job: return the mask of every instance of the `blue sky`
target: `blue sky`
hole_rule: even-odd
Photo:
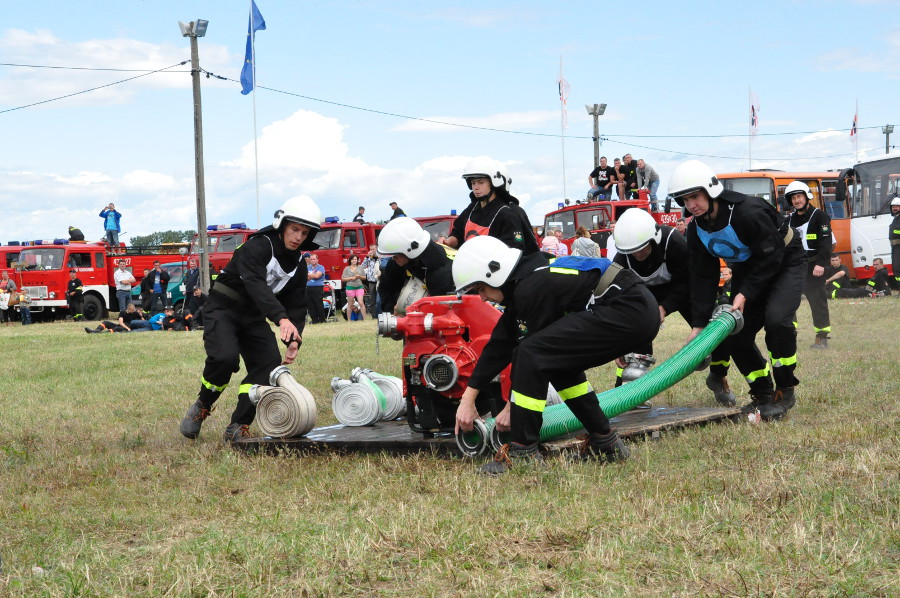
[[[472,157],[489,156],[507,164],[515,194],[536,223],[565,196],[583,198],[593,157],[592,124],[583,104],[607,103],[600,123],[603,155],[643,158],[660,172],[663,190],[675,164],[698,155],[720,173],[753,168],[813,170],[851,166],[856,156],[848,132],[858,100],[860,158],[884,152],[883,124],[900,122],[900,4],[896,2],[647,2],[630,4],[595,2],[401,2],[365,0],[304,1],[262,0],[257,4],[268,24],[256,40],[258,86],[255,94],[262,224],[285,199],[303,194],[318,201],[324,214],[350,219],[363,204],[370,219],[387,218],[392,199],[413,216],[461,210],[469,200],[461,172]],[[96,0],[88,2],[6,2],[0,33],[0,63],[77,68],[0,67],[0,202],[0,242],[61,236],[70,224],[80,226],[90,240],[102,237],[100,209],[113,200],[123,214],[124,236],[196,227],[192,103],[189,64],[114,85],[108,84],[190,60],[189,45],[176,23],[199,18],[210,20],[207,36],[199,40],[201,68],[232,80],[202,79],[207,209],[209,223],[257,222],[253,97],[240,95],[239,79],[246,37],[249,1]],[[556,82],[561,60],[571,88],[564,143]],[[760,97],[760,135],[748,143],[748,92]],[[387,115],[383,112],[471,126],[467,129]],[[102,89],[55,101],[49,100],[104,85]]]

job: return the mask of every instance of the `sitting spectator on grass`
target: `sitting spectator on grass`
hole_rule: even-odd
[[[133,303],[129,303],[124,311],[119,313],[118,323],[114,323],[110,321],[103,321],[94,329],[85,326],[85,332],[90,333],[117,332],[138,332],[151,330],[149,321],[145,320],[142,313],[136,309]]]
[[[187,300],[184,312],[184,317],[190,329],[195,330],[203,329],[203,307],[206,301],[207,295],[203,293],[201,287],[195,287],[192,294]]]
[[[866,287],[873,297],[877,297],[891,295],[890,278],[888,273],[884,265],[882,258],[874,258],[872,264],[876,271],[874,275],[868,282]]]

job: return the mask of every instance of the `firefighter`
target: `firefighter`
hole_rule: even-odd
[[[827,348],[829,335],[831,331],[824,272],[830,261],[832,242],[831,219],[826,213],[810,204],[813,195],[810,189],[804,182],[794,180],[785,188],[785,199],[791,203],[795,210],[787,219],[787,224],[798,231],[800,240],[806,253],[807,268],[803,292],[806,296],[812,313],[813,325],[816,335],[814,343],[810,348],[819,349]]]
[[[680,313],[687,323],[691,322],[687,241],[675,228],[658,224],[648,211],[637,208],[632,208],[624,211],[619,218],[613,234],[617,252],[613,261],[625,268],[633,270],[644,282],[659,304],[660,321],[664,322],[667,316],[675,312]],[[707,385],[714,393],[716,400],[724,406],[731,407],[736,406],[736,399],[727,381],[728,355],[724,349],[716,349],[712,359],[716,366],[711,369],[706,381]],[[621,385],[624,362],[618,360],[616,387]],[[640,349],[639,353],[652,355],[653,350],[652,343]]]
[[[465,243],[454,258],[453,271],[457,293],[476,292],[483,301],[497,302],[505,308],[479,358],[460,401],[456,417],[456,431],[470,431],[478,414],[474,404],[479,394],[511,362],[511,403],[497,419],[498,429],[511,429],[511,442],[500,450],[494,460],[482,467],[481,472],[492,475],[504,474],[516,459],[541,460],[538,443],[548,387],[551,383],[588,433],[581,456],[609,461],[625,460],[629,453],[600,407],[597,396],[585,377],[585,370],[599,366],[652,341],[659,330],[659,306],[635,272],[623,269],[605,258],[561,257],[548,266],[547,257],[539,252],[527,255],[492,237],[478,237]]]
[[[321,215],[319,207],[308,197],[288,199],[274,215],[273,224],[257,231],[235,250],[231,259],[218,276],[204,305],[204,344],[207,355],[197,400],[190,406],[180,425],[180,432],[189,439],[197,438],[202,424],[243,360],[247,374],[239,386],[238,403],[224,434],[225,442],[235,442],[250,436],[248,430],[257,410],[247,395],[252,384],[269,385],[269,373],[280,364],[291,364],[297,356],[307,312],[305,298],[307,271],[302,255],[304,251],[317,248],[313,240],[320,227]],[[278,327],[278,337],[287,348],[283,360],[267,319]]]
[[[499,162],[486,158],[477,158],[469,162],[462,176],[470,191],[469,197],[470,203],[455,220],[445,244],[456,249],[473,236],[489,235],[499,239],[508,246],[522,250],[526,255],[539,251],[538,243],[532,231],[528,216],[519,205],[519,200],[510,194],[509,189],[511,180],[506,170]]]
[[[805,254],[798,235],[772,205],[759,198],[727,190],[707,165],[697,160],[689,160],[677,166],[671,177],[669,191],[678,205],[694,216],[688,228],[688,239],[692,309],[690,341],[707,323],[716,301],[720,273],[719,258],[725,260],[732,269],[732,310],[742,311],[745,322],[742,331],[730,337],[723,343],[749,384],[752,401],[741,409],[746,413],[758,412],[763,421],[782,419],[795,402],[795,387],[799,382],[794,375],[797,363],[796,338],[792,317],[799,306],[806,271]],[[772,365],[762,356],[755,342],[756,335],[763,327]]]
[[[443,247],[431,240],[429,232],[424,230],[418,222],[411,218],[398,218],[389,222],[379,234],[377,248],[379,254],[392,258],[382,272],[378,287],[382,311],[393,313],[398,306],[402,311],[412,300],[401,300],[401,294],[408,285],[419,284],[415,299],[426,295],[451,295],[454,291],[451,267],[452,262]]]
[[[891,246],[891,255],[893,272],[896,284],[896,288],[900,288],[900,196],[896,196],[891,200],[890,205],[891,213],[894,217],[889,227],[888,239]]]
[[[82,310],[83,298],[83,283],[78,277],[75,269],[69,270],[70,278],[67,284],[67,289],[66,293],[69,312],[73,320],[77,321],[83,318]]]

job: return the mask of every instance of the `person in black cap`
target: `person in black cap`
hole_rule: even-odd
[[[77,276],[76,270],[73,269],[69,271],[70,275],[70,279],[67,285],[67,289],[66,293],[70,315],[72,319],[77,321],[83,317],[82,310],[82,297],[83,283]]]

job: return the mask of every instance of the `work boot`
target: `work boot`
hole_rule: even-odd
[[[751,402],[740,408],[741,413],[750,416],[759,412],[761,419],[762,412],[772,401],[772,390],[756,393],[758,394],[750,393]]]
[[[252,436],[249,432],[249,425],[245,425],[237,423],[231,423],[226,429],[223,435],[223,441],[232,444],[248,439],[252,438]]]
[[[511,443],[502,445],[494,457],[492,461],[487,463],[480,468],[480,473],[487,475],[496,476],[502,475],[511,469],[513,465],[512,459],[523,459],[531,462],[535,464],[542,464],[544,460],[538,448],[538,442],[527,446],[513,442]]]
[[[203,421],[210,415],[214,408],[208,408],[198,399],[190,406],[180,424],[180,432],[186,437],[190,439],[196,439],[199,435]]]
[[[826,336],[816,336],[814,343],[809,347],[812,349],[824,349],[828,347],[828,341],[827,343],[828,337]]]
[[[629,458],[630,452],[618,435],[616,429],[612,429],[609,433],[603,434],[591,434],[585,439],[580,448],[579,455],[580,459],[584,461],[591,460],[596,460],[604,462],[612,462],[623,461]]]
[[[714,392],[715,400],[721,405],[725,407],[736,407],[736,398],[733,392],[731,391],[730,386],[726,377],[718,377],[711,370],[706,379],[706,387]]]
[[[783,419],[791,408],[795,405],[796,401],[793,387],[776,388],[772,401],[760,408],[760,415],[763,421],[779,421]]]
[[[85,332],[90,334],[95,333],[101,333],[106,331],[106,328],[101,325],[94,329],[87,327],[84,328]]]

